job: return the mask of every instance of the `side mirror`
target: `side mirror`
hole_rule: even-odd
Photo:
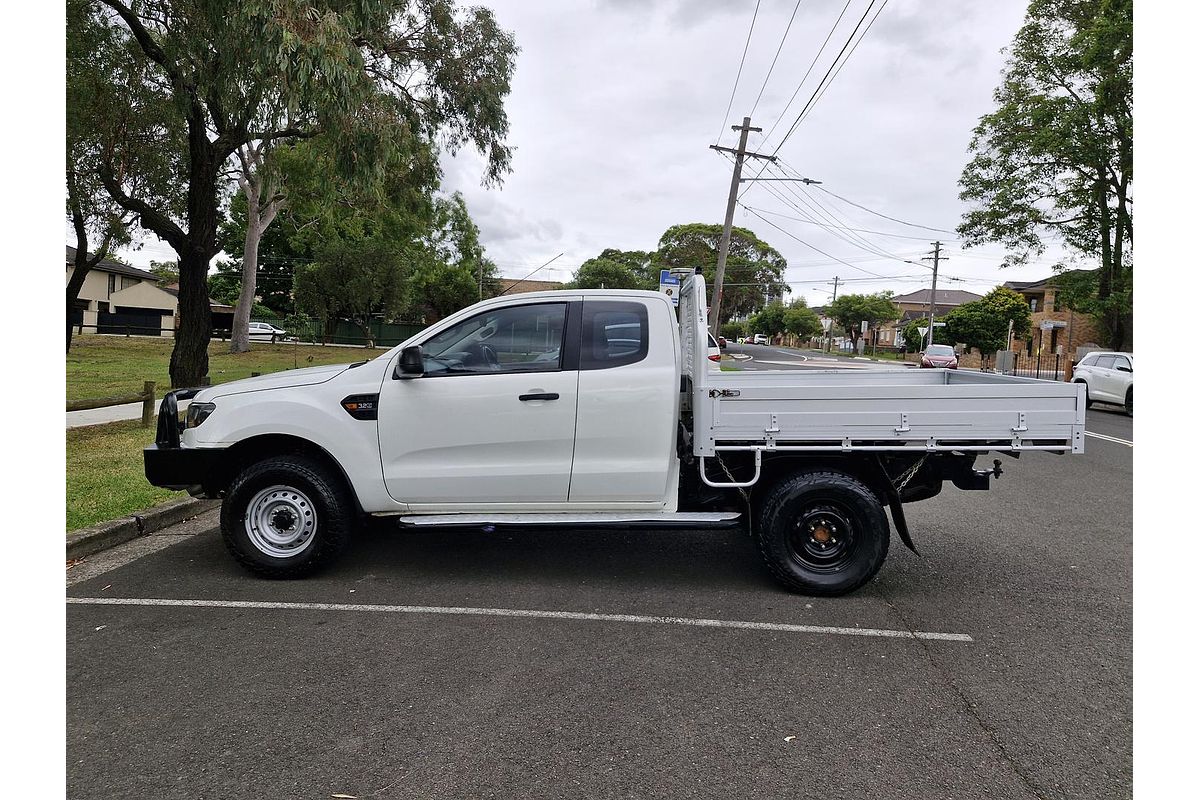
[[[1127,366],[1117,366],[1116,370],[1128,373],[1132,373],[1132,368]]]
[[[412,345],[403,349],[395,373],[394,378],[405,378],[420,377],[424,372],[424,361],[422,348],[418,345]]]

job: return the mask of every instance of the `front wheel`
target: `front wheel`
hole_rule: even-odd
[[[837,596],[855,590],[872,578],[882,566],[888,551],[890,531],[884,510],[878,497],[859,480],[843,473],[822,471],[798,474],[777,484],[768,491],[758,515],[756,537],[760,550],[773,576],[789,589],[809,595]]]
[[[236,477],[226,493],[221,510],[221,526],[224,542],[237,561],[254,573],[271,578],[290,578],[308,575],[336,559],[349,541],[355,520],[353,504],[342,481],[320,464],[304,456],[275,456],[249,466]]]
[[[1133,390],[1131,386],[1127,391],[1124,405],[1125,413],[1132,418],[1133,414]]]
[[[1085,389],[1085,408],[1089,409],[1093,406],[1093,401],[1090,396],[1090,388],[1085,381],[1080,380],[1075,383],[1080,383],[1084,385]]]

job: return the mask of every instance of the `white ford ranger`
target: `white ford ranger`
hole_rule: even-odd
[[[258,574],[275,577],[303,576],[337,558],[363,515],[395,517],[400,525],[669,527],[749,525],[770,571],[789,589],[834,596],[857,589],[880,569],[888,549],[891,527],[912,548],[901,504],[936,496],[945,480],[962,489],[986,489],[1000,465],[976,471],[976,455],[993,452],[1017,456],[1024,451],[1083,452],[1084,386],[956,370],[848,370],[721,372],[708,369],[705,279],[698,274],[684,280],[678,313],[666,295],[651,292],[591,290],[530,293],[487,300],[454,314],[372,361],[282,372],[211,387],[173,391],[162,400],[155,446],[145,449],[146,475],[152,484],[223,500],[220,526],[234,558]],[[178,400],[190,398],[185,421],[179,420]]]

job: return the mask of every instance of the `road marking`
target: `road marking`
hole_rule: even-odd
[[[516,609],[359,604],[142,598],[67,597],[67,604],[210,608],[330,611],[512,617],[577,620],[742,629],[792,633],[802,633],[969,642],[975,641],[967,634],[802,625],[761,622],[655,616]]]
[[[1118,438],[1101,434],[1085,431],[1085,435],[1091,437],[1103,440],[1121,444],[1131,447],[1134,445],[1133,441]]]

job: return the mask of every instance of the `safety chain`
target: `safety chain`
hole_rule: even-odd
[[[928,458],[928,453],[924,453],[921,457],[915,464],[903,473],[898,478],[899,483],[893,482],[896,487],[897,493],[902,492],[907,485],[917,473]]]
[[[741,494],[746,505],[746,528],[748,534],[753,535],[753,510],[748,492],[744,487],[738,487],[739,494]],[[731,483],[736,483],[738,482],[732,475],[719,453],[715,453],[716,460]]]

